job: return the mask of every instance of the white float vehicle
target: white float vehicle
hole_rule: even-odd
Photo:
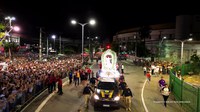
[[[102,67],[101,71],[99,75],[101,77],[97,78],[99,79],[97,86],[95,88],[94,97],[93,95],[94,101],[94,107],[115,107],[119,108],[120,93],[118,85],[118,81],[120,74],[116,69],[117,57],[115,52],[109,49],[103,53],[101,57],[102,63]]]

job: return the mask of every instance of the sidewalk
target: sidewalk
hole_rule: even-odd
[[[153,76],[152,75],[150,83],[147,82],[144,89],[144,100],[146,105],[149,112],[162,112],[160,111],[167,112],[185,112],[181,107],[179,103],[178,105],[178,101],[175,101],[175,100],[172,92],[170,95],[170,96],[167,101],[168,101],[167,106],[166,108],[163,103],[163,98],[159,90],[158,81],[160,80],[161,76],[161,74],[159,77]],[[169,75],[162,75],[164,78],[167,84],[169,84]]]

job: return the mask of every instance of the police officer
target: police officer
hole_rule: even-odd
[[[90,83],[92,86],[92,88],[96,86],[95,85],[96,81],[98,81],[97,78],[95,78],[92,74],[92,78],[90,78]]]
[[[89,101],[91,93],[92,92],[94,92],[90,86],[88,85],[90,84],[88,84],[84,87],[83,92],[85,103],[85,107],[88,108],[89,106]]]
[[[120,90],[121,91],[120,94],[122,94],[124,89],[126,89],[126,87],[127,83],[123,80],[121,80],[119,84]]]
[[[124,89],[122,94],[125,98],[126,111],[131,111],[131,98],[133,97],[132,92],[130,89],[130,87],[129,89],[127,84],[125,89]]]

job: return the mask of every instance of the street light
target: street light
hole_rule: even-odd
[[[20,31],[20,27],[16,26],[13,27],[12,26],[8,32],[6,30],[5,35],[4,37],[3,37],[1,41],[3,41],[4,40],[6,36],[10,36],[10,34],[9,33],[14,30],[14,31],[18,31],[16,32]]]
[[[54,39],[54,51],[55,49],[55,43],[56,35],[52,35],[52,39]]]
[[[12,20],[15,20],[17,18],[13,17],[7,16],[9,17],[5,17],[5,20],[9,20],[9,26],[10,30],[7,32],[8,31],[5,32],[6,34],[1,41],[7,36],[9,35],[9,34],[12,30],[17,31],[21,30],[20,29],[20,28],[16,26],[14,28],[12,25]]]
[[[4,37],[0,40],[2,41],[7,37],[5,36],[10,36],[10,32],[13,31],[19,32],[20,31],[20,27],[16,26],[12,27],[11,28],[8,32],[6,30]]]
[[[191,38],[184,40],[174,40],[177,41],[181,42],[181,65],[183,62],[183,52],[184,42],[188,41],[192,41],[194,39]]]
[[[13,27],[12,24],[12,20],[15,20],[15,17],[11,17],[9,16],[4,18],[6,19],[4,20],[9,20],[9,26],[10,30],[7,32],[6,30],[6,34],[5,37],[8,35],[9,35],[9,40],[8,41],[12,40],[10,38],[9,32],[10,33],[14,28],[14,30],[19,31],[21,29],[18,27]],[[9,57],[11,61],[11,50],[9,46]],[[5,38],[3,37],[3,39],[1,41]]]
[[[91,62],[93,62],[93,49],[91,49],[91,46],[94,44],[91,44],[91,39],[93,42],[94,38],[96,40],[100,37],[95,36],[97,37],[91,38],[92,37],[87,37],[87,38],[89,41],[89,54]]]
[[[92,25],[96,24],[95,20],[91,19],[88,23],[80,23],[75,20],[72,20],[71,23],[75,25],[75,24],[79,23],[77,24],[81,25],[82,29],[82,56],[81,54],[82,58],[82,64],[84,62],[83,55],[84,51],[83,53],[84,43],[84,26],[88,24]]]
[[[20,28],[17,26],[12,27],[12,25],[10,29],[8,32],[6,31],[4,36],[1,40],[0,42],[4,42],[2,41],[8,36],[9,36],[8,40],[4,40],[7,42],[12,42],[10,38],[10,32],[13,31],[13,30],[18,32],[19,30],[20,32]],[[11,51],[10,46],[8,50],[9,50],[9,57],[11,60]]]
[[[160,44],[162,44],[163,40],[168,38],[166,37],[165,35],[162,39]]]
[[[13,20],[17,19],[15,17],[11,17],[9,16],[5,18],[5,20],[9,20],[9,25],[11,29],[12,23],[11,25],[12,20]]]
[[[159,55],[158,59],[161,55],[161,50],[162,44],[165,38],[166,40],[167,38],[165,35],[160,42],[159,45]]]

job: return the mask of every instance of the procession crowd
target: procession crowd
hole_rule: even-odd
[[[0,112],[9,112],[15,110],[18,106],[22,106],[34,98],[34,97],[47,88],[49,89],[49,93],[51,93],[54,89],[55,91],[55,84],[60,81],[61,78],[65,78],[66,77],[68,72],[74,69],[81,68],[81,60],[80,62],[81,57],[77,55],[72,55],[74,56],[69,56],[59,59],[51,59],[47,61],[30,60],[29,58],[23,57],[17,57],[12,61],[6,62],[7,66],[0,66]]]

